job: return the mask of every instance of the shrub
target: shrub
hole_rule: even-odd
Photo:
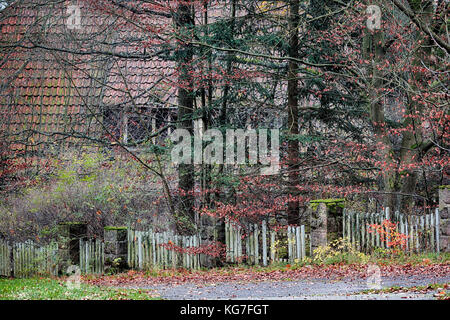
[[[108,225],[132,225],[136,228],[144,227],[148,224],[160,225],[164,229],[170,222],[164,195],[160,183],[153,174],[131,159],[118,156],[114,157],[107,151],[95,151],[84,149],[80,152],[65,153],[58,160],[54,160],[49,175],[45,176],[39,176],[25,189],[19,194],[9,195],[0,202],[0,233],[21,241],[26,239],[45,240],[55,238],[58,228],[58,224],[62,222],[86,222],[89,227],[88,231],[90,236],[102,236],[103,228]]]
[[[399,255],[403,253],[406,249],[406,247],[408,236],[398,231],[398,224],[394,223],[387,219],[380,224],[369,224],[369,233],[376,233],[380,236],[380,240],[386,243],[388,249],[388,253],[392,255]]]
[[[309,262],[316,264],[326,264],[349,263],[367,263],[370,257],[356,250],[347,239],[340,238],[333,241],[327,246],[321,246],[314,250],[313,256]]]

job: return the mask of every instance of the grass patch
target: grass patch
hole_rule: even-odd
[[[100,287],[81,283],[78,288],[69,288],[63,279],[36,278],[30,279],[0,279],[0,300],[154,300],[159,298],[154,291],[149,290],[129,289],[120,289],[105,287]]]
[[[392,257],[386,250],[381,249],[376,251],[372,254],[370,258],[370,262],[382,265],[403,265],[407,264],[414,265],[442,264],[450,263],[450,253],[439,253],[441,254],[433,253],[411,254],[401,253]]]
[[[410,292],[423,293],[427,293],[431,291],[438,291],[434,296],[439,300],[447,300],[450,298],[450,294],[448,290],[450,287],[450,283],[437,283],[421,286],[406,287],[396,286],[380,289],[374,289],[364,290],[354,294],[377,294],[400,293],[406,293]]]

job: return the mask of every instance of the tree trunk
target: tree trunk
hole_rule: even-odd
[[[296,188],[299,182],[298,168],[297,164],[299,156],[299,149],[298,136],[299,132],[298,123],[298,79],[297,75],[298,69],[298,63],[289,59],[288,70],[288,86],[287,90],[288,96],[288,130],[290,138],[288,144],[288,186],[290,195],[295,197],[297,195]],[[289,4],[289,57],[294,58],[298,58],[299,52],[299,40],[298,36],[299,14],[299,0],[291,0]],[[293,200],[288,203],[288,224],[297,224],[299,217],[299,203],[297,200]]]
[[[367,34],[364,39],[363,52],[366,59],[373,53],[372,63],[372,67],[370,71],[371,80],[371,86],[369,89],[369,95],[371,118],[373,129],[375,134],[376,142],[384,146],[382,153],[383,160],[386,164],[382,171],[382,176],[384,192],[384,206],[389,207],[394,210],[396,202],[397,178],[397,165],[395,160],[393,146],[386,131],[386,126],[384,110],[384,105],[380,91],[383,86],[383,78],[382,71],[377,68],[377,65],[381,64],[384,58],[384,34],[382,29],[371,34]]]
[[[387,125],[385,121],[384,107],[381,94],[377,91],[383,87],[382,72],[376,66],[385,60],[384,35],[382,30],[365,36],[364,52],[367,58],[369,54],[373,53],[373,64],[371,72],[372,80],[372,85],[369,96],[370,102],[371,118],[377,142],[385,146],[382,155],[386,164],[382,171],[382,176],[384,187],[384,206],[389,207],[394,211],[410,212],[414,204],[414,195],[418,178],[418,173],[416,169],[399,171],[399,167],[413,163],[421,159],[423,143],[420,128],[420,120],[416,117],[406,117],[401,126],[406,129],[402,135],[401,147],[400,151],[395,152],[394,148],[386,131]],[[410,1],[410,6],[416,15],[420,16],[423,21],[429,23],[432,16],[432,6],[431,1]],[[431,43],[424,43],[415,53],[412,64],[416,66],[421,66],[422,60],[430,55]],[[408,105],[406,109],[407,115],[415,115],[422,112],[421,105],[408,96]],[[413,79],[416,84],[424,82],[420,74],[413,74]],[[408,94],[415,94],[419,88],[413,84],[412,89]],[[416,41],[424,40],[422,32]]]
[[[178,106],[178,128],[188,130],[192,136],[193,130],[194,93],[192,86],[192,79],[189,73],[193,58],[193,50],[192,46],[189,42],[193,36],[194,21],[193,17],[191,1],[183,1],[178,4],[177,10],[174,16],[174,20],[176,27],[177,36],[179,43],[177,50],[177,67],[179,71]],[[177,221],[176,220],[179,233],[193,233],[195,229],[194,198],[192,193],[194,184],[194,166],[191,159],[191,163],[187,164],[180,164],[178,169],[179,177],[179,188],[182,193],[180,198]]]

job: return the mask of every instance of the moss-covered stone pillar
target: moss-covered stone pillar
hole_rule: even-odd
[[[117,272],[122,270],[128,267],[127,264],[128,244],[127,241],[127,227],[117,227],[109,226],[104,228],[105,260],[105,272]]]
[[[330,242],[342,236],[339,232],[343,229],[340,227],[342,214],[341,210],[344,206],[345,199],[320,199],[318,200],[314,200],[310,202],[311,211],[310,220],[310,228],[311,250],[313,251],[321,246],[325,246]]]
[[[318,203],[316,207],[312,211],[310,223],[310,232],[311,246],[312,252],[320,246],[326,246],[327,242],[327,207],[325,203]]]
[[[79,265],[80,255],[80,250],[79,243],[80,239],[87,237],[87,223],[71,222],[67,222],[59,224],[59,229],[58,236],[59,234],[58,247],[59,255],[61,260],[60,265],[59,271],[64,274],[70,265]]]
[[[221,223],[224,224],[219,219],[206,215],[202,215],[200,218],[201,223],[200,232],[201,244],[206,245],[215,243],[216,241],[225,242],[225,236],[222,237],[221,232]],[[202,254],[200,257],[200,263],[202,267],[210,268],[218,265],[218,260],[206,254]]]
[[[450,185],[445,186],[441,186],[439,189],[439,202],[440,224],[440,242],[439,244],[440,252],[450,252]]]

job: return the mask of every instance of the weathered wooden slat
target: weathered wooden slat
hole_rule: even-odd
[[[259,264],[259,232],[258,225],[256,224],[254,224],[254,237],[255,257],[255,265],[258,264]]]
[[[238,253],[239,261],[242,262],[243,260],[243,253],[242,234],[242,227],[240,224],[239,228],[238,237]]]
[[[306,258],[306,243],[305,230],[305,226],[303,225],[301,225],[301,230],[300,228],[301,234],[301,258],[302,260]]]
[[[356,226],[355,231],[356,235],[355,237],[356,243],[356,247],[359,251],[361,248],[361,235],[360,218],[360,213],[358,212],[356,212]]]
[[[435,223],[434,214],[432,213],[428,215],[429,217],[429,226],[430,230],[429,231],[430,235],[429,240],[430,238],[429,249],[430,250],[435,251],[436,247],[435,246]]]
[[[291,230],[291,226],[288,226],[287,231],[287,236],[288,254],[288,261],[291,262],[292,256],[292,241]]]
[[[346,221],[347,225],[347,230],[346,235],[348,239],[349,242],[351,242],[351,215],[349,211],[346,211],[346,215],[347,217]]]
[[[275,243],[275,233],[274,231],[270,231],[270,249],[271,263],[274,263],[275,261],[275,248],[276,250]]]
[[[416,217],[415,221],[416,229],[415,227],[416,235],[416,252],[419,253],[420,251],[420,246],[419,233],[419,229],[420,225],[419,224],[419,220],[417,216]]]
[[[295,228],[296,240],[296,258],[300,261],[302,258],[301,241],[301,228],[302,227],[298,226]]]
[[[249,228],[249,233],[250,231],[249,238],[249,258],[250,264],[255,264],[255,260],[254,245],[255,244],[254,237],[254,232],[253,225],[250,225]]]
[[[439,245],[440,237],[440,217],[439,210],[440,209],[436,208],[434,216],[435,220],[435,244],[436,252],[439,253],[440,253],[440,243]]]
[[[376,233],[376,245],[377,247],[381,247],[381,241],[379,233]],[[378,212],[376,215],[376,224],[381,224],[381,216]]]
[[[267,229],[266,220],[263,220],[262,223],[262,229],[261,227],[262,233],[262,258],[263,266],[267,266],[268,265],[267,254]]]
[[[366,215],[364,212],[361,216],[361,249],[359,249],[363,252],[366,251],[366,231],[367,233],[366,226]]]
[[[226,260],[228,263],[231,259],[230,258],[230,245],[229,228],[229,222],[227,218],[225,220],[225,235],[226,253]]]
[[[343,212],[342,229],[343,238],[345,239],[346,237],[346,229],[347,231],[346,224],[346,217],[347,217],[346,213],[346,209],[344,207]]]

